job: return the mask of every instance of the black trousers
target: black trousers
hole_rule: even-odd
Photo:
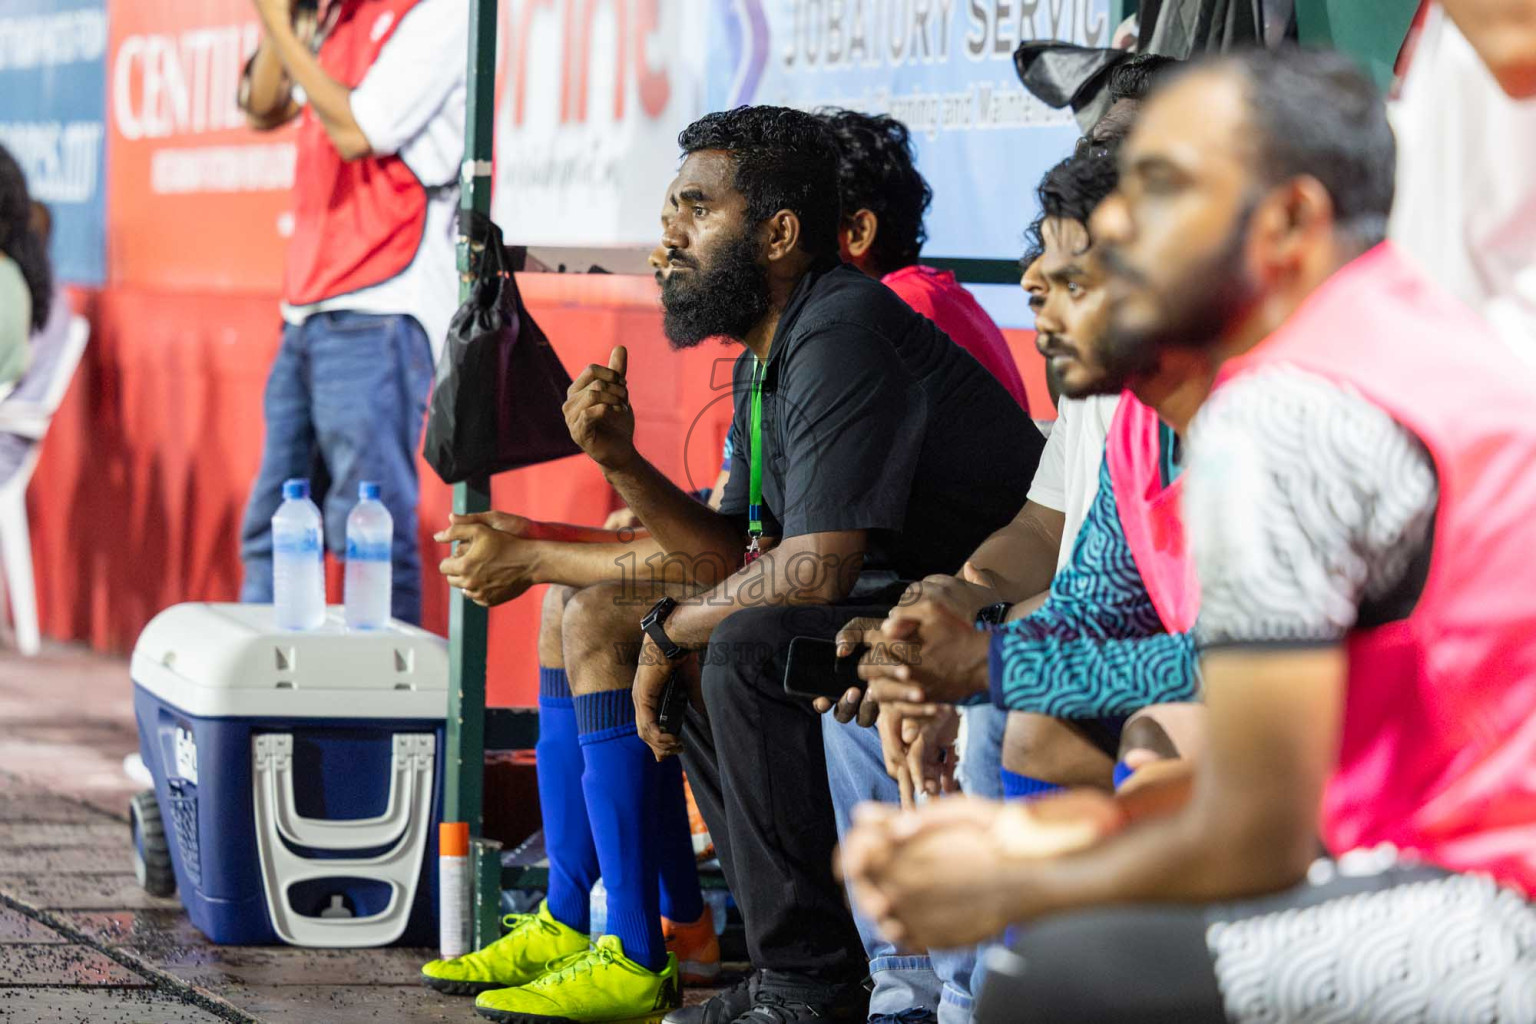
[[[819,717],[806,700],[784,693],[783,677],[788,644],[797,635],[830,639],[853,617],[886,615],[904,588],[899,583],[870,595],[830,606],[751,608],[733,614],[715,628],[700,671],[707,718],[691,710],[684,731],[684,765],[744,920],[749,956],[757,969],[809,975],[829,982],[861,977],[868,971],[865,953],[831,863],[837,840]]]

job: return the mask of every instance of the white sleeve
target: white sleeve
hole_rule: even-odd
[[[1429,544],[1438,502],[1438,483],[1432,458],[1419,439],[1385,412],[1345,386],[1288,366],[1267,367],[1231,382],[1207,400],[1192,424],[1182,503],[1201,590],[1199,629],[1202,645],[1336,642],[1355,626],[1364,605],[1411,608],[1423,583],[1412,571]]]
[[[1027,496],[1028,500],[1058,512],[1065,512],[1067,508],[1065,475],[1069,409],[1073,404],[1071,400],[1063,399],[1058,403],[1058,415],[1041,455]]]
[[[468,0],[423,0],[405,14],[360,84],[350,94],[351,113],[376,155],[397,154],[426,128],[457,92],[464,90],[467,62]]]

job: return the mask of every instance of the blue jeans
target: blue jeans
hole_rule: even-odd
[[[422,586],[417,530],[418,480],[415,461],[433,374],[430,346],[424,330],[413,317],[336,311],[319,313],[284,327],[281,345],[268,379],[264,399],[266,436],[261,466],[247,506],[241,532],[241,554],[245,569],[240,599],[247,602],[272,601],[272,549],[270,520],[282,500],[282,482],[295,476],[310,479],[312,497],[322,509],[327,546],[339,559],[345,553],[345,520],[358,499],[358,484],[365,480],[381,484],[381,499],[393,516],[393,616],[419,624]]]
[[[957,773],[962,790],[969,795],[998,800],[1003,798],[1001,771],[1003,745],[1008,712],[990,703],[961,708],[966,734]],[[969,979],[969,990],[973,995],[982,991],[986,968],[986,950],[1001,940],[979,943]]]
[[[977,947],[929,951],[928,955],[902,955],[879,935],[872,923],[854,908],[854,918],[870,961],[869,969],[874,986],[869,1005],[869,1016],[893,1014],[919,1006],[935,1011],[941,1024],[962,1024],[970,1020]],[[885,771],[877,729],[838,723],[830,713],[822,717],[824,746],[839,837],[846,834],[855,805],[871,800],[894,804],[900,800],[897,784]],[[968,738],[957,772],[967,792],[990,797],[1000,796],[1002,723],[1007,716],[990,705],[961,709],[966,718]]]
[[[956,776],[963,791],[968,795],[992,799],[1002,799],[1002,748],[1008,713],[990,703],[960,708],[966,733]]]

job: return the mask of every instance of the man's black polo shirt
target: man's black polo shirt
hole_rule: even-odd
[[[846,264],[815,269],[798,283],[779,322],[764,371],[762,413],[764,534],[784,538],[813,533],[862,529],[870,532],[864,568],[914,580],[933,573],[954,573],[982,540],[1009,521],[1023,505],[1044,443],[1038,429],[1000,383],[967,352],[884,285]],[[745,521],[749,503],[750,393],[755,357],[745,350],[734,366],[733,466],[721,508],[722,513]]]

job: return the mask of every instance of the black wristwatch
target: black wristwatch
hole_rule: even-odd
[[[641,628],[652,640],[669,661],[677,661],[687,656],[689,652],[672,641],[665,631],[664,626],[665,621],[678,604],[677,600],[669,596],[656,602],[640,622]]]
[[[998,626],[1002,625],[1011,606],[1006,602],[999,602],[982,608],[976,615],[976,624],[982,626]]]

